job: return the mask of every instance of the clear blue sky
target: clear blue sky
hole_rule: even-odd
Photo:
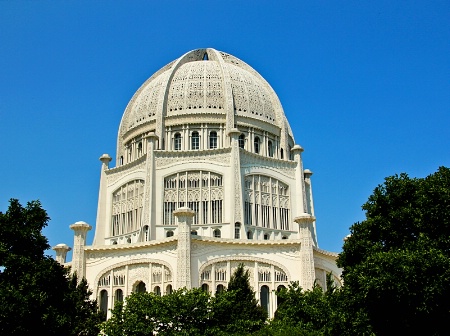
[[[114,156],[118,126],[126,105],[140,85],[159,68],[192,49],[210,47],[230,53],[248,63],[267,79],[279,96],[298,143],[304,148],[304,165],[313,171],[313,190],[320,248],[340,252],[343,237],[354,222],[364,219],[361,207],[376,186],[387,176],[403,172],[419,178],[435,172],[440,165],[450,167],[450,1],[126,1],[0,1],[0,209],[5,212],[9,198],[18,198],[23,203],[39,198],[52,219],[45,232],[52,246],[62,242],[72,246],[73,238],[69,225],[80,220],[95,224],[100,168],[99,158],[104,152]],[[91,230],[88,242],[94,237]]]

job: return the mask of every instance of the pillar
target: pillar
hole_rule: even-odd
[[[85,277],[85,261],[84,248],[86,244],[86,236],[88,231],[92,229],[92,226],[84,222],[80,221],[70,225],[70,229],[74,230],[74,240],[72,262],[72,273],[76,273],[78,276],[78,281]]]
[[[178,225],[178,234],[177,257],[177,279],[176,284],[178,289],[185,287],[188,289],[191,289],[191,229],[193,218],[196,213],[187,207],[182,207],[174,211],[174,215],[177,219]]]
[[[315,217],[308,214],[304,214],[293,219],[299,226],[300,252],[300,259],[301,279],[300,284],[303,289],[307,290],[312,289],[315,279],[315,271],[313,251],[313,224],[315,220]]]
[[[52,248],[56,253],[56,261],[61,264],[67,263],[66,262],[66,258],[67,252],[71,250],[71,248],[65,244],[58,244]]]

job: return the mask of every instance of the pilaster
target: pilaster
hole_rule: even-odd
[[[146,167],[145,190],[144,194],[143,215],[143,222],[142,227],[148,224],[149,228],[149,235],[148,239],[151,240],[155,239],[156,231],[155,223],[156,224],[154,204],[154,198],[155,188],[153,188],[154,181],[155,177],[155,165],[154,152],[158,138],[155,133],[152,132],[146,137],[147,141],[147,148]]]
[[[312,289],[314,284],[315,278],[315,269],[313,253],[313,238],[312,234],[315,217],[308,214],[304,214],[293,219],[299,226],[300,250],[300,259],[301,277],[300,284],[303,289],[307,290]]]
[[[230,212],[230,237],[234,239],[234,225],[237,221],[241,224],[240,233],[240,237],[243,238],[245,237],[245,229],[242,214],[243,210],[242,189],[242,181],[240,165],[240,154],[239,143],[238,139],[241,133],[237,128],[233,128],[228,134],[231,140],[231,161],[230,168],[231,170],[229,176],[231,177],[230,186],[231,189],[234,193],[231,198],[232,202]]]
[[[177,219],[178,225],[178,234],[177,257],[177,270],[176,289],[185,287],[191,290],[191,228],[192,222],[195,212],[187,207],[182,207],[174,211],[174,215]]]

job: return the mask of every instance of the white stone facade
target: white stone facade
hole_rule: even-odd
[[[97,218],[93,246],[84,246],[88,224],[79,222],[71,226],[75,232],[72,267],[86,278],[103,309],[112,308],[115,300],[122,299],[134,291],[145,290],[163,294],[181,287],[201,287],[214,293],[225,287],[234,269],[242,262],[250,271],[251,283],[259,299],[271,317],[276,309],[275,289],[298,280],[303,288],[312,288],[314,281],[325,287],[325,273],[332,272],[339,284],[340,272],[335,263],[337,255],[318,249],[311,184],[311,171],[303,169],[302,148],[296,144],[278,97],[268,83],[250,66],[231,55],[212,49],[199,49],[187,53],[158,71],[143,84],[131,99],[123,115],[118,133],[116,167],[109,168],[110,157],[105,153],[100,159],[102,163]],[[61,249],[59,260],[63,260],[67,248]]]

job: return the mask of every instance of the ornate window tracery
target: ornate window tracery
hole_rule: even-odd
[[[247,225],[251,225],[274,229],[289,230],[290,211],[289,192],[288,186],[282,182],[270,177],[262,175],[250,175],[245,178],[244,206],[245,222]]]
[[[193,210],[195,214],[193,220],[193,224],[217,224],[222,223],[223,209],[223,179],[221,175],[215,173],[204,171],[185,171],[169,176],[164,179],[164,216],[163,221],[165,225],[175,225],[175,219],[173,213],[177,208],[186,206]]]
[[[112,193],[112,205],[111,236],[116,236],[133,232],[141,228],[144,191],[144,180],[135,180],[125,184]]]

